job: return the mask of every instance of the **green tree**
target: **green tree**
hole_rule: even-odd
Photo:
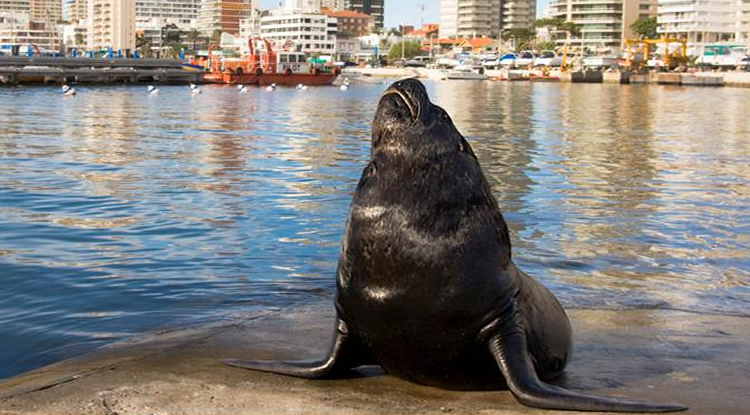
[[[507,41],[511,40],[517,52],[528,47],[532,40],[535,36],[535,31],[531,29],[527,28],[514,28],[503,31],[501,35],[502,39]]]
[[[558,18],[543,18],[536,20],[534,26],[538,28],[546,27],[550,30],[552,38],[555,39],[554,31],[562,31],[566,32],[571,36],[580,36],[580,26],[572,22],[563,20]]]
[[[186,35],[186,40],[192,44],[192,50],[195,51],[197,50],[197,46],[198,42],[202,40],[200,33],[197,29],[191,29]]]
[[[652,39],[658,37],[657,30],[657,21],[656,17],[641,17],[629,26],[636,35],[643,38]]]
[[[82,33],[78,32],[79,33],[75,33],[74,39],[75,45],[80,45],[84,44],[85,41],[84,36]]]
[[[540,52],[545,50],[554,51],[556,47],[556,42],[552,41],[544,41],[536,44],[535,51],[536,49],[539,53]]]
[[[212,34],[210,41],[215,44],[220,44],[221,40],[221,36],[222,32],[220,29],[215,29]]]
[[[152,49],[153,45],[150,39],[144,36],[142,32],[136,35],[136,48],[139,54],[140,55],[146,57],[152,57]]]
[[[389,50],[388,55],[389,60],[393,61],[402,58],[409,59],[420,54],[421,52],[421,44],[416,41],[403,41],[396,43],[392,44]]]

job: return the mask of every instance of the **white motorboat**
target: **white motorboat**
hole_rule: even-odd
[[[486,80],[490,77],[484,74],[484,68],[481,66],[477,67],[473,65],[467,64],[463,64],[455,67],[445,75],[448,79],[461,80]]]

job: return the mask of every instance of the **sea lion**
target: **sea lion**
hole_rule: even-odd
[[[373,121],[371,158],[358,183],[349,212],[337,270],[336,326],[330,351],[324,359],[314,362],[273,362],[230,359],[223,362],[233,366],[306,378],[340,377],[359,365],[378,364],[388,373],[416,383],[457,390],[509,389],[520,403],[533,407],[568,410],[631,412],[667,412],[687,409],[676,404],[657,404],[581,394],[544,383],[562,373],[571,354],[571,328],[567,315],[553,294],[513,264],[508,228],[471,147],[455,127],[446,111],[430,102],[424,86],[413,78],[396,82],[382,95]]]

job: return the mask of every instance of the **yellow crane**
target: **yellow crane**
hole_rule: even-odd
[[[687,43],[685,39],[671,38],[664,36],[657,39],[625,39],[626,63],[627,67],[632,67],[635,55],[640,52],[642,58],[640,62],[637,62],[639,69],[648,63],[650,48],[651,45],[663,45],[662,59],[666,68],[670,68],[675,64],[686,61],[687,57]],[[678,48],[674,52],[670,52],[670,44],[678,44]]]

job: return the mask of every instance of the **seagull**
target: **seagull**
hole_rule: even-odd
[[[297,90],[304,91],[308,90],[308,86],[302,84],[298,84],[297,86]]]
[[[202,92],[198,86],[199,85],[193,84],[191,82],[190,87],[191,93],[195,94],[199,94],[202,93]]]
[[[266,91],[274,91],[277,87],[275,83],[270,84],[272,85],[267,86]]]
[[[236,89],[241,93],[246,93],[247,91],[247,89],[245,85],[244,84],[240,84],[236,86]]]
[[[66,84],[62,86],[62,91],[65,97],[66,96],[74,96],[76,93],[75,89]]]
[[[349,85],[348,84],[344,84],[340,86],[340,90],[343,91],[347,91],[349,89]]]
[[[152,85],[149,85],[147,90],[149,94],[157,94],[159,93],[159,89]]]

